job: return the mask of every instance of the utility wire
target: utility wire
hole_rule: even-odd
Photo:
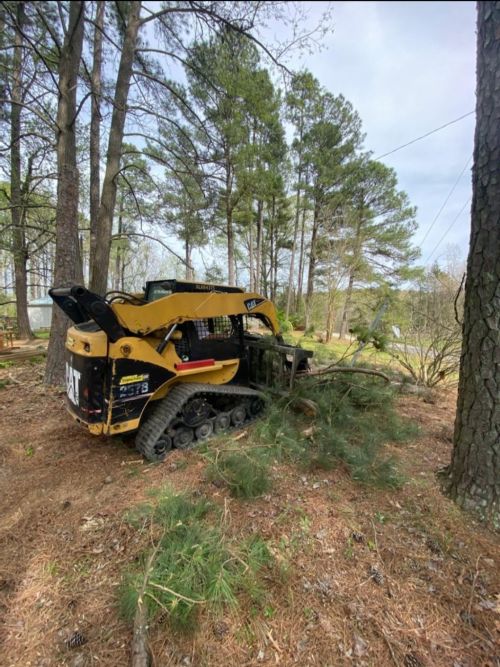
[[[459,212],[455,217],[440,239],[432,252],[424,263],[426,264],[430,261],[445,238],[459,218],[471,200],[470,196],[466,201],[463,206]]]
[[[443,203],[435,217],[431,223],[420,243],[421,246],[426,239],[436,223],[449,200],[455,189],[462,177],[472,159],[472,156],[468,158],[468,159],[460,173],[446,197]]]
[[[475,111],[471,111],[441,126],[430,131],[425,134],[418,137],[388,152],[379,156],[374,159],[378,160],[394,153],[425,138],[455,123],[475,113]]]

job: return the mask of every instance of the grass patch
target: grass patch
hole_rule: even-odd
[[[173,628],[187,630],[193,628],[198,610],[219,610],[225,606],[237,607],[239,595],[245,595],[255,604],[259,604],[265,599],[265,589],[261,582],[262,572],[272,563],[272,557],[264,541],[257,537],[239,543],[226,533],[220,519],[219,512],[204,499],[194,499],[187,494],[177,494],[167,489],[157,493],[156,502],[141,506],[128,515],[128,519],[134,526],[142,526],[155,533],[157,541],[153,559],[148,572],[144,572],[149,558],[145,553],[141,566],[130,571],[125,576],[120,591],[120,607],[125,618],[132,620],[136,609],[139,592],[146,578],[145,595],[148,617],[151,622],[160,615],[166,615]]]
[[[0,389],[4,389],[5,388],[12,383],[11,382],[9,379],[1,379],[0,382]]]
[[[41,355],[37,355],[32,357],[28,359],[28,363],[31,365],[38,365],[46,362],[45,356]]]

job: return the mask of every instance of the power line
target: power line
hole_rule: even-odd
[[[445,238],[459,218],[471,200],[470,196],[464,204],[459,212],[455,217],[438,242],[432,252],[428,257],[424,264],[426,264],[430,261]]]
[[[414,139],[374,159],[379,160],[419,141],[449,126],[475,113],[475,111],[471,111],[457,118]]]
[[[460,173],[446,197],[443,203],[435,217],[431,223],[420,243],[421,246],[428,236],[441,214],[458,184],[467,168],[472,159],[472,156],[468,158],[468,159]]]

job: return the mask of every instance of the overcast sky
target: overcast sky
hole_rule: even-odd
[[[333,30],[323,40],[324,50],[308,55],[294,55],[290,64],[296,68],[301,64],[312,72],[326,88],[335,94],[342,93],[360,113],[366,135],[365,146],[377,157],[475,109],[475,61],[476,19],[475,2],[337,2],[333,3]],[[450,243],[458,245],[464,258],[467,252],[470,222],[471,162],[467,163],[473,151],[474,114],[416,143],[381,160],[396,170],[401,188],[407,192],[413,205],[418,207],[417,216],[419,227],[415,240],[422,248],[422,261],[440,259]],[[328,4],[324,2],[306,2],[311,25],[318,21]],[[466,163],[466,168],[451,197],[422,244],[423,239]],[[441,239],[451,224],[452,228],[440,244]]]

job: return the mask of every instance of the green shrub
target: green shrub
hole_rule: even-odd
[[[277,313],[277,317],[280,327],[281,333],[290,333],[294,328],[290,320],[286,318],[284,311],[278,309]]]

